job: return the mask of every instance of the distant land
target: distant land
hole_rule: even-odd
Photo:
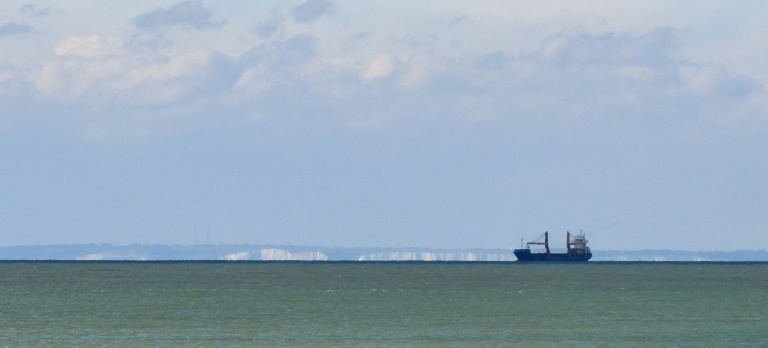
[[[101,244],[75,244],[71,245],[0,246],[0,260],[125,260],[129,261],[174,260],[232,260],[313,261],[516,261],[511,249],[442,249],[420,248],[359,248],[313,247],[271,245],[216,245],[212,244],[194,245],[149,245],[141,244],[123,245]],[[768,261],[768,250],[714,251],[640,250],[594,250],[592,261]],[[552,252],[564,252],[554,248]]]

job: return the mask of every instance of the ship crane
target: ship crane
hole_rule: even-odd
[[[527,248],[530,248],[530,245],[544,245],[546,250],[546,254],[550,254],[550,251],[548,243],[548,231],[545,231],[545,233],[534,240],[534,241],[526,243]],[[540,241],[543,236],[544,238],[544,242],[540,242]]]

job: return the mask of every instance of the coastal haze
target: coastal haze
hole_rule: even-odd
[[[0,259],[165,259],[151,247],[185,259],[291,259],[334,259],[344,249],[343,259],[388,259],[396,251],[401,259],[456,260],[511,255],[511,249],[549,230],[553,248],[564,248],[566,231],[584,231],[597,260],[623,260],[599,251],[628,250],[624,260],[679,260],[650,250],[679,250],[685,261],[726,260],[721,254],[749,249],[755,260],[765,260],[768,195],[768,48],[767,3],[758,1],[528,2],[488,1],[296,1],[222,2],[206,1],[59,2],[10,0],[0,7]],[[218,246],[201,254],[191,252],[201,244]]]

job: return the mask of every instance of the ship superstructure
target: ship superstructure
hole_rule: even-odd
[[[552,253],[549,248],[548,231],[543,234],[543,242],[540,241],[541,237],[533,241],[525,243],[525,247],[513,250],[515,255],[519,261],[556,261],[560,262],[579,261],[588,261],[592,256],[591,250],[587,245],[587,240],[584,233],[581,231],[572,238],[570,232],[567,232],[567,253]],[[543,245],[545,249],[545,253],[531,253],[530,245]]]

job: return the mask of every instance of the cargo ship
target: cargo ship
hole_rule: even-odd
[[[592,256],[591,250],[587,245],[587,241],[583,232],[579,232],[572,240],[570,232],[567,232],[567,253],[551,253],[548,240],[548,232],[545,232],[543,236],[545,241],[541,242],[541,237],[534,241],[525,243],[525,248],[521,244],[521,249],[515,249],[514,254],[519,261],[543,261],[566,262],[581,262],[588,261]],[[530,249],[530,245],[544,245],[546,253],[532,253]]]

